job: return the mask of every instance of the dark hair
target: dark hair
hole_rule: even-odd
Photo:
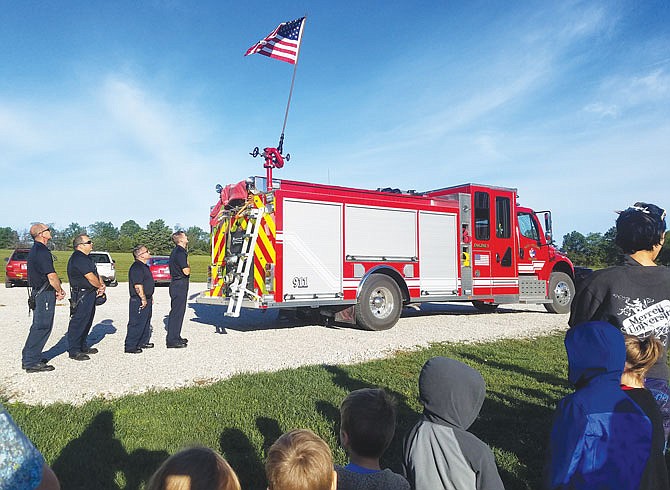
[[[178,230],[172,234],[172,239],[175,244],[177,244],[180,236],[185,235],[185,232],[182,230]]]
[[[396,407],[394,399],[382,389],[365,388],[353,391],[344,399],[340,407],[341,421],[341,430],[348,434],[350,450],[361,456],[379,458],[390,445],[395,431],[396,417]]]
[[[655,245],[660,244],[666,230],[665,211],[656,205],[637,201],[634,205],[619,213],[619,216],[616,221],[616,232],[615,243],[622,249],[624,253],[631,254],[643,250],[651,251]]]
[[[88,237],[88,236],[85,232],[84,234],[80,234],[76,236],[73,240],[73,249],[75,249],[84,242],[83,236],[84,237]]]
[[[140,250],[144,249],[147,247],[146,246],[142,244],[138,244],[140,245],[136,245],[132,250],[133,256],[135,259],[138,259],[140,255]]]

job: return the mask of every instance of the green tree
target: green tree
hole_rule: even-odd
[[[142,231],[142,227],[133,220],[128,220],[122,224],[119,230],[120,237],[128,237],[132,239],[140,232]]]
[[[210,249],[209,234],[200,228],[196,226],[192,226],[185,230],[186,235],[188,236],[189,242],[188,248],[191,253],[202,254],[210,254]]]
[[[604,265],[607,266],[619,265],[623,263],[623,259],[624,255],[622,251],[615,242],[616,232],[616,227],[611,227],[603,236],[603,257]]]
[[[19,241],[19,237],[16,231],[9,227],[2,227],[0,230],[0,248],[4,249],[8,249],[15,248]]]
[[[63,230],[57,230],[51,224],[50,227],[52,230],[52,240],[56,250],[71,250],[73,239],[80,234],[87,233],[87,229],[77,223],[73,222]]]
[[[119,231],[111,222],[103,222],[99,221],[92,224],[88,227],[91,238],[93,239],[96,250],[115,251],[119,251],[118,243]]]
[[[576,231],[573,231],[563,236],[563,244],[562,248],[574,264],[577,265],[587,266],[588,256],[588,246],[586,237],[582,234]]]
[[[172,232],[162,219],[158,219],[148,223],[146,229],[141,231],[136,235],[137,243],[143,243],[153,254],[157,255],[168,254],[174,245],[171,238]]]

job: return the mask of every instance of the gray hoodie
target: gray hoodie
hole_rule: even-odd
[[[460,362],[443,357],[434,357],[427,361],[423,367],[419,379],[419,396],[424,408],[422,419],[413,427],[405,438],[403,463],[405,475],[414,490],[496,490],[504,488],[496,467],[494,456],[489,447],[467,430],[477,418],[485,398],[485,382],[479,372]]]

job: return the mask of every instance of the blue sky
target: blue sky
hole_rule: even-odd
[[[276,146],[280,134],[293,66],[259,55],[243,57],[245,50],[281,23],[308,14],[284,146],[293,158],[275,177],[365,188],[390,187],[424,190],[471,182],[518,188],[521,205],[553,211],[556,238],[574,230],[604,232],[614,223],[615,211],[641,199],[670,208],[668,181],[670,162],[670,3],[665,0],[648,1],[530,2],[373,1],[358,2],[157,0],[44,2],[0,0],[0,225],[22,230],[38,219],[64,228],[74,221],[82,225],[109,220],[117,226],[132,218],[143,226],[160,217],[170,226],[207,226],[209,207],[216,202],[215,185],[239,181],[250,175],[265,175],[261,160],[247,155],[254,146]]]

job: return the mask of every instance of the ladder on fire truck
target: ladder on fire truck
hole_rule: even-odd
[[[232,284],[230,286],[230,298],[225,316],[239,317],[241,307],[246,293],[256,297],[256,293],[246,288],[249,275],[253,265],[254,250],[257,240],[262,219],[264,212],[264,208],[252,208],[248,213],[247,227],[244,234],[242,248],[238,260],[236,270]]]

